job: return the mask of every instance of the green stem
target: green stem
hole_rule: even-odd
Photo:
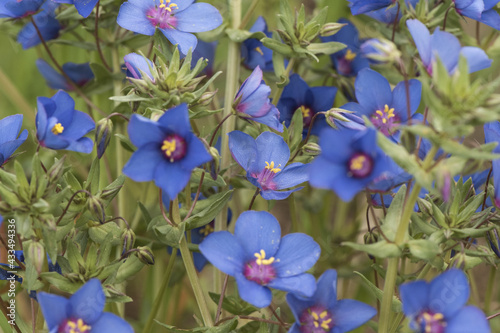
[[[260,0],[253,0],[253,1],[249,7],[240,25],[239,26],[240,29],[244,29],[245,27],[248,23],[254,11]]]
[[[399,257],[389,259],[389,260],[384,288],[379,321],[378,333],[388,333],[392,322],[392,311],[391,309],[394,292],[396,284]],[[411,214],[413,213],[414,206],[418,198],[421,189],[420,185],[416,183],[413,188],[413,189],[405,203],[405,205],[395,238],[395,244],[399,246],[404,243],[406,234],[410,223]],[[439,148],[433,145],[422,164],[423,169],[427,171],[431,164]]]
[[[280,98],[283,91],[284,87],[278,87],[272,99],[272,103],[276,105],[278,102]],[[290,76],[290,73],[295,63],[295,59],[293,58],[292,57],[289,61],[284,74],[288,77]]]
[[[152,325],[155,317],[163,300],[166,289],[169,283],[172,273],[177,253],[178,250],[174,247],[172,253],[170,256],[168,264],[159,290],[154,300],[153,306],[150,313],[148,318],[144,330],[143,328],[143,333],[151,332]]]
[[[485,302],[484,309],[485,313],[489,313],[490,311],[491,301],[493,294],[494,284],[495,286],[496,269],[493,265],[490,269],[490,273],[486,291],[485,298]]]
[[[290,209],[292,228],[292,232],[299,232],[299,225],[297,216],[297,212],[294,195],[293,193],[289,196],[288,200]]]

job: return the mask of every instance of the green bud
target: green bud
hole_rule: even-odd
[[[218,90],[216,89],[215,91],[211,92],[207,92],[203,93],[197,103],[198,105],[202,106],[206,106],[210,105]]]
[[[316,156],[320,154],[321,153],[321,149],[319,145],[317,143],[309,142],[302,147],[302,151],[306,154],[310,156]]]
[[[214,147],[210,147],[209,152],[212,157],[211,166],[210,172],[212,179],[216,180],[220,164],[220,158],[221,158],[218,150]]]
[[[125,229],[122,234],[121,238],[123,246],[122,247],[122,255],[133,248],[135,241],[136,237],[134,231],[131,229]]]
[[[116,186],[108,188],[102,190],[99,196],[102,200],[107,201],[113,199],[117,194],[119,192],[123,185],[119,185],[117,186]]]
[[[334,23],[327,23],[323,25],[320,30],[320,35],[323,37],[331,36],[335,34],[343,27],[347,25],[348,24]]]
[[[139,247],[135,250],[138,250],[135,252],[139,260],[144,263],[148,265],[154,265],[155,263],[154,256],[150,248],[146,246],[142,246],[144,247]]]
[[[500,258],[500,240],[499,233],[497,228],[495,228],[487,232],[487,238],[489,242],[491,250]]]
[[[104,153],[110,142],[113,130],[113,124],[110,118],[103,118],[97,123],[95,135],[95,141],[97,149],[97,155],[99,159],[101,158]]]
[[[92,214],[102,223],[104,223],[105,219],[105,212],[104,207],[100,199],[94,196],[92,196],[88,198],[87,203],[87,207]]]
[[[41,274],[43,266],[45,259],[45,251],[44,247],[40,242],[36,241],[32,241],[29,245],[27,253],[28,255],[28,261],[32,263],[36,270],[38,274]]]
[[[393,42],[382,38],[378,39],[373,38],[366,41],[361,45],[361,51],[365,57],[378,62],[383,63],[391,63],[398,62],[401,57],[401,53]]]
[[[61,177],[64,171],[64,164],[66,156],[65,154],[62,158],[52,165],[52,167],[47,171],[49,183],[56,183]]]

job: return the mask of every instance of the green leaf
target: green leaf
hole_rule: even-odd
[[[291,57],[294,53],[293,49],[289,46],[271,38],[262,38],[261,41],[265,47],[266,47],[285,56]]]
[[[186,222],[186,229],[190,230],[199,227],[203,226],[211,222],[226,205],[230,199],[233,191],[232,189],[227,191],[215,194],[207,199],[202,200],[206,202],[204,203],[209,205],[207,208],[191,216]]]
[[[93,161],[86,181],[84,184],[84,188],[90,192],[92,193],[96,193],[99,189],[100,167],[100,161],[101,160],[96,157]]]
[[[71,294],[75,292],[80,288],[82,284],[71,282],[70,280],[56,272],[45,272],[40,274],[40,276],[42,280],[44,280],[62,291],[66,292],[71,293]]]
[[[42,232],[45,250],[53,263],[54,264],[58,263],[57,262],[57,256],[58,248],[56,240],[57,239],[56,234],[56,230],[49,227],[50,226],[45,226],[42,228]]]
[[[121,238],[122,230],[118,225],[113,222],[109,222],[104,224],[92,227],[90,227],[88,232],[90,237],[95,243],[102,244],[106,240],[114,246],[121,244]],[[110,234],[114,237],[111,239],[107,238],[108,234]]]
[[[235,315],[249,315],[254,312],[258,311],[258,309],[250,304],[242,300],[238,297],[225,295],[223,300],[222,307],[225,310]],[[209,292],[209,295],[212,301],[217,305],[219,304],[220,294]]]
[[[109,99],[114,101],[121,102],[130,102],[143,101],[147,101],[151,99],[149,98],[141,97],[141,96],[134,94],[128,94],[130,95],[120,96],[115,96],[109,97]]]
[[[315,54],[324,54],[329,55],[337,52],[347,47],[346,46],[346,45],[342,43],[336,42],[327,42],[325,43],[312,43],[307,46],[307,50]]]
[[[303,137],[303,132],[304,128],[303,121],[303,114],[301,109],[299,107],[294,113],[291,121],[288,130],[289,135],[287,139],[289,147],[291,152],[293,152],[298,149],[299,145],[302,141]]]
[[[388,243],[384,240],[371,244],[360,244],[352,242],[342,242],[341,245],[343,246],[347,246],[355,250],[365,252],[375,257],[380,258],[384,258],[397,257],[401,256],[401,250],[396,244],[392,243]]]
[[[127,259],[119,268],[114,283],[118,284],[135,275],[143,268],[145,264],[139,260],[136,256],[131,256],[127,258]]]
[[[406,243],[412,255],[417,258],[425,260],[432,261],[437,255],[441,254],[441,250],[437,244],[429,240],[423,239],[417,240],[411,240]]]
[[[129,138],[124,135],[116,133],[117,134],[114,134],[119,140],[122,147],[128,151],[133,153],[136,149],[132,143],[131,142]]]
[[[228,28],[225,32],[232,41],[238,43],[244,42],[246,40],[251,38],[255,39],[259,39],[266,38],[266,34],[260,31],[254,32],[253,33],[246,30],[244,30]]]
[[[387,214],[381,227],[382,231],[389,240],[394,241],[398,228],[401,218],[404,206],[406,193],[406,185],[402,185],[393,200],[387,212]],[[405,240],[407,237],[405,235]]]
[[[383,291],[381,290],[365,277],[362,273],[355,271],[354,272],[354,273],[361,277],[363,282],[363,283],[379,301],[382,301],[383,295]],[[402,303],[398,299],[396,296],[393,296],[391,308],[393,312],[398,313],[402,312]]]
[[[182,237],[184,236],[184,232],[187,224],[183,223],[179,224],[178,227],[173,226],[167,223],[161,215],[154,218],[149,224],[148,229],[153,229],[154,232],[159,241],[167,245],[178,248]]]
[[[459,229],[455,228],[451,228],[451,229],[457,237],[462,238],[466,238],[470,237],[473,238],[484,237],[487,232],[495,228],[495,225],[490,225],[490,226],[479,228],[463,228]]]

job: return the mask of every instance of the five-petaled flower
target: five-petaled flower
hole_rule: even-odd
[[[358,301],[349,299],[337,300],[337,271],[330,269],[323,273],[317,282],[316,292],[310,297],[299,297],[291,293],[287,294],[287,301],[295,317],[296,321],[290,329],[288,333],[343,333],[348,332],[362,325],[376,314],[376,310],[370,306]]]
[[[68,81],[65,76],[59,73],[44,60],[42,59],[36,59],[36,65],[39,71],[46,81],[48,86],[52,89],[70,91],[74,90],[73,86]],[[62,65],[63,72],[67,75],[76,86],[81,87],[85,85],[95,77],[89,63],[82,63],[80,64],[69,62]]]
[[[212,158],[201,141],[191,132],[187,104],[182,104],[178,106],[168,110],[156,121],[134,114],[131,118],[128,127],[129,136],[131,141],[138,149],[123,168],[123,173],[135,181],[154,181],[156,185],[166,192],[169,197],[173,199],[188,183],[193,169],[201,164],[209,162]]]
[[[496,0],[453,0],[455,7],[456,11],[461,15],[471,18],[478,21],[490,26],[500,31],[500,16],[495,7],[500,1]]]
[[[22,125],[23,115],[21,114],[17,114],[6,117],[0,120],[0,167],[8,161],[10,157],[19,146],[26,141],[28,134],[27,128],[18,135]]]
[[[309,297],[314,294],[316,287],[314,277],[310,274],[304,273],[314,265],[320,256],[320,247],[310,236],[300,233],[292,233],[281,238],[281,226],[274,216],[267,212],[247,211],[240,215],[236,222],[234,235],[226,231],[215,232],[207,236],[199,246],[201,252],[210,262],[220,270],[236,279],[240,296],[244,300],[258,307],[266,307],[271,304],[272,296],[270,288],[296,293],[301,296]]]
[[[45,0],[26,0],[22,1],[16,0],[4,0],[0,2],[0,18],[22,18],[33,14],[37,12],[43,4]]]
[[[460,270],[456,269],[451,269],[436,277],[430,282],[420,280],[404,284],[400,286],[400,296],[402,301],[404,314],[410,318],[410,327],[417,332],[448,333],[460,333],[464,332],[485,333],[490,333],[489,324],[483,312],[479,309],[473,306],[465,306],[470,294],[469,286],[466,275]]]
[[[61,296],[40,292],[37,295],[38,301],[50,332],[73,333],[94,333],[117,332],[129,333],[134,332],[132,328],[126,321],[112,313],[107,312],[103,312],[105,301],[105,296],[99,279],[91,279],[85,284],[68,299]]]
[[[283,132],[283,125],[279,122],[280,114],[279,110],[270,102],[269,96],[271,92],[271,88],[264,83],[262,71],[258,65],[247,79],[243,83],[237,93],[234,101],[235,103],[234,107],[239,116],[264,124],[280,132]]]
[[[93,148],[93,144],[92,140],[83,136],[95,129],[95,124],[91,117],[85,113],[74,109],[75,103],[69,94],[64,91],[60,90],[52,98],[42,97],[37,97],[37,114],[36,118],[37,138],[41,146],[57,150],[62,149],[86,153],[90,153]]]
[[[270,49],[264,46],[260,40],[255,38],[250,38],[241,43],[241,55],[244,60],[243,65],[249,69],[253,70],[258,66],[264,71],[273,71],[273,66],[272,57],[273,51]],[[253,33],[256,32],[263,32],[267,37],[271,38],[272,36],[271,32],[268,31],[267,27],[267,23],[263,17],[259,16],[249,31]]]
[[[347,129],[338,130],[328,129],[324,129],[320,134],[320,141],[321,153],[311,164],[309,171],[309,182],[314,187],[330,189],[334,191],[342,200],[349,201],[360,191],[366,187],[388,170],[389,166],[389,159],[377,145],[376,132],[373,128],[369,128],[363,131]]]
[[[194,50],[197,44],[197,37],[191,33],[209,31],[215,29],[222,23],[222,17],[216,8],[209,4],[205,3],[194,3],[193,5],[194,0],[129,0],[121,5],[116,22],[122,27],[140,34],[153,36],[157,27],[173,45],[178,44],[179,49],[183,54],[187,54],[190,48]]]
[[[290,151],[288,146],[280,136],[271,132],[263,132],[257,139],[253,139],[250,135],[239,131],[234,131],[229,134],[229,148],[233,157],[246,172],[247,179],[254,185],[260,189],[260,193],[263,198],[267,200],[281,200],[287,198],[291,193],[301,189],[301,187],[286,191],[278,191],[280,190],[293,187],[308,180],[307,169],[309,165],[300,163],[293,163],[287,166],[290,156]]]

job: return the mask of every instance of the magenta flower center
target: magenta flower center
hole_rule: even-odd
[[[281,164],[276,166],[275,166],[274,161],[269,162],[271,163],[265,161],[266,165],[259,174],[252,174],[253,178],[257,178],[257,182],[261,185],[262,190],[275,190],[277,189],[277,185],[275,184],[273,180],[276,174],[282,170],[278,167],[281,167]]]
[[[160,0],[160,6],[151,7],[146,13],[147,18],[148,18],[152,25],[161,29],[174,29],[177,25],[177,19],[173,15],[173,10],[178,8],[177,4],[171,2],[171,0]]]
[[[313,111],[308,107],[303,105],[299,107],[301,111],[303,116],[303,126],[304,128],[308,128],[310,126],[312,119],[314,115],[314,111]]]
[[[384,135],[388,136],[392,134],[392,130],[399,122],[399,118],[394,112],[394,108],[391,108],[386,104],[383,110],[378,110],[372,115],[371,120],[377,129],[381,131]]]
[[[420,327],[421,332],[444,333],[446,328],[447,324],[442,313],[435,313],[428,311],[419,314],[416,320]]]
[[[68,319],[64,320],[62,324],[59,327],[57,332],[60,333],[89,333],[91,330],[91,326],[85,324],[85,322],[80,318],[78,319]]]
[[[362,178],[366,177],[372,173],[373,167],[373,161],[371,157],[365,153],[356,153],[348,160],[348,172],[355,178]]]
[[[345,54],[342,58],[338,59],[337,68],[338,72],[343,75],[347,75],[352,73],[352,61],[356,58],[357,54],[348,49]]]
[[[315,305],[311,307],[304,310],[300,316],[299,320],[301,325],[300,330],[301,333],[319,333],[330,332],[334,325],[333,318],[332,314],[324,307],[320,305]]]
[[[176,134],[168,135],[162,143],[161,149],[165,155],[165,156],[170,162],[174,162],[180,160],[186,155],[187,151],[187,144],[184,138]]]
[[[276,278],[276,271],[272,265],[275,260],[274,256],[269,258],[270,259],[266,259],[266,253],[262,248],[259,253],[255,253],[254,256],[257,258],[248,262],[247,262],[243,270],[243,274],[248,280],[253,281],[261,285],[266,285],[270,282]]]

